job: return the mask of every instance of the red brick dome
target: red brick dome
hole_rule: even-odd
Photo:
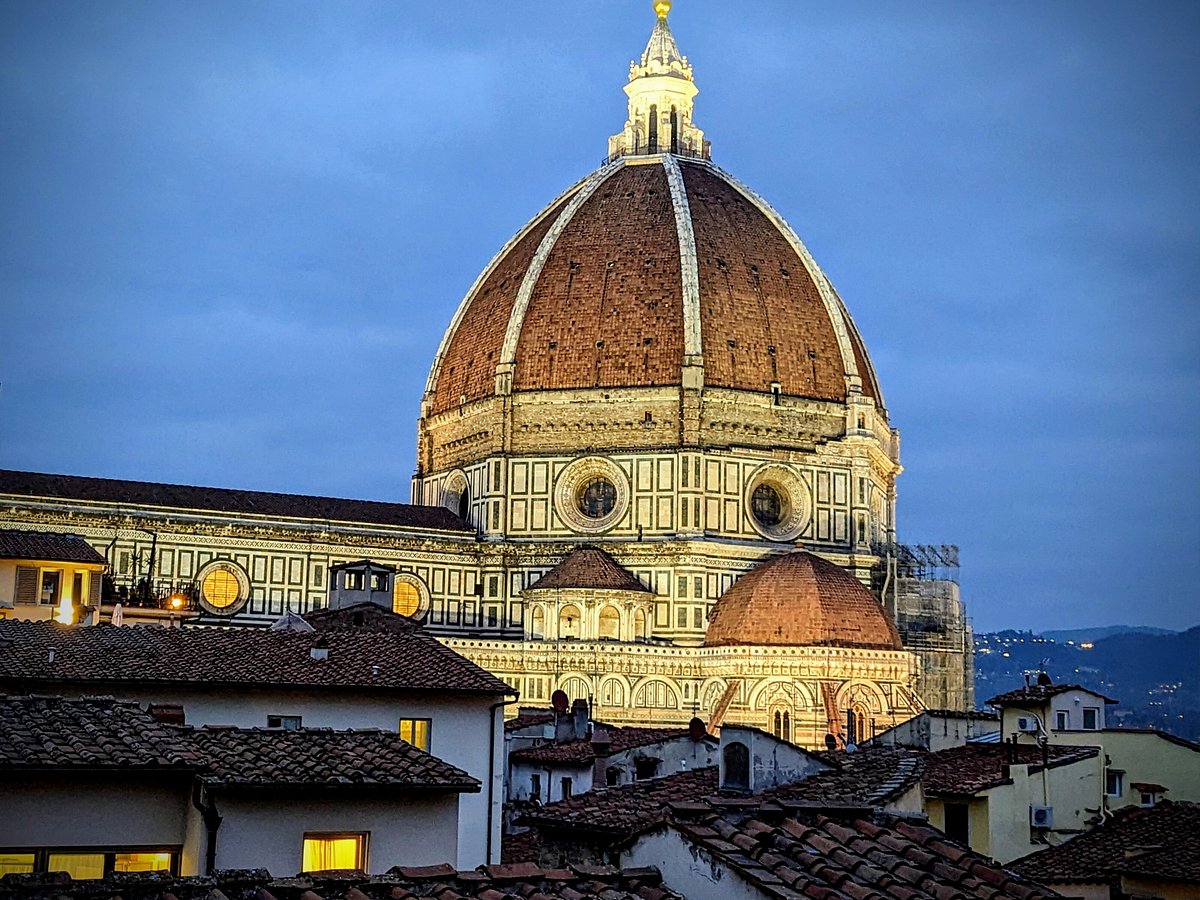
[[[797,551],[766,561],[738,579],[713,608],[704,642],[705,646],[749,645],[830,646],[900,650],[904,649],[892,619],[864,585],[842,568],[810,553]]]
[[[460,306],[441,345],[427,384],[428,414],[436,415],[495,395],[499,375],[511,376],[511,392],[608,388],[668,387],[682,384],[685,365],[702,366],[704,387],[728,388],[798,397],[840,402],[856,390],[884,405],[865,346],[838,295],[786,223],[764,201],[707,161],[660,155],[616,159],[564,193],[517,235],[481,275]]]

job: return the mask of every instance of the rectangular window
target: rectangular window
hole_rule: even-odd
[[[563,777],[561,780],[562,800],[571,799],[573,787],[573,782],[571,777]]]
[[[302,722],[302,717],[297,715],[267,715],[267,727],[272,729],[293,730],[301,728]]]
[[[390,590],[389,581],[389,574],[385,572],[376,572],[372,574],[372,585],[371,590],[374,592],[386,592]]]
[[[10,852],[0,851],[0,875],[11,873],[35,873],[65,871],[74,879],[101,879],[114,872],[147,872],[154,871],[177,872],[178,849],[160,849],[126,850],[98,849],[81,852],[65,848],[29,850]]]
[[[324,567],[320,564],[314,564],[312,568],[312,580],[315,587],[319,588],[323,586]]]
[[[1124,773],[1122,770],[1108,769],[1106,773],[1106,787],[1105,791],[1106,795],[1117,797],[1121,796],[1123,792],[1123,777]]]
[[[355,833],[305,833],[303,839],[302,862],[302,872],[309,872],[335,870],[356,870],[365,871],[367,862],[367,832]]]
[[[1064,710],[1056,711],[1055,726],[1056,730],[1069,730],[1069,711]]]
[[[102,879],[105,874],[105,853],[50,853],[47,862],[47,871],[58,872],[67,872],[73,880],[94,879]]]
[[[363,586],[363,573],[355,571],[344,571],[342,574],[342,588],[345,590],[362,590]]]
[[[492,505],[492,513],[491,528],[494,530],[498,530],[500,526],[500,505],[499,501],[494,501]]]
[[[171,871],[173,854],[169,852],[124,852],[115,854],[112,868],[113,872],[136,872]]]
[[[35,854],[30,852],[20,852],[12,853],[0,852],[0,876],[11,873],[18,874],[28,874],[35,872]]]
[[[494,575],[489,577],[488,582],[488,597],[497,597],[499,593],[499,577]]]
[[[704,580],[702,576],[696,576],[694,579],[694,597],[697,599],[703,599],[704,593]]]
[[[539,773],[531,773],[530,795],[530,799],[541,802],[541,777]]]
[[[681,469],[681,487],[689,487],[689,460],[685,457],[682,462]]]
[[[687,628],[687,608],[681,606],[677,608],[677,627],[682,628]]]
[[[698,630],[702,629],[704,626],[703,618],[704,614],[703,608],[696,607],[693,612],[693,627]]]
[[[402,718],[399,722],[399,734],[401,739],[423,751],[429,752],[430,746],[431,718]]]
[[[48,570],[42,572],[39,600],[43,605],[58,605],[61,584],[61,572],[57,570]]]
[[[688,594],[688,579],[684,576],[679,576],[677,580],[677,593],[680,598],[686,598]]]
[[[1099,727],[1099,709],[1094,707],[1085,707],[1083,710],[1083,728],[1086,730],[1097,730]]]
[[[969,828],[968,805],[964,803],[944,803],[945,834],[953,840],[963,845],[969,845]]]
[[[498,627],[498,620],[499,616],[498,607],[494,606],[489,606],[487,609],[487,626],[493,628]]]

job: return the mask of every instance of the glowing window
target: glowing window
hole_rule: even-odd
[[[611,482],[604,478],[596,477],[587,482],[583,487],[578,496],[578,508],[585,516],[595,519],[602,518],[612,512],[616,503],[616,488]]]
[[[399,719],[399,734],[401,739],[423,751],[429,752],[430,748],[431,719],[425,718]]]
[[[779,524],[783,518],[783,501],[778,491],[772,486],[768,484],[761,484],[753,491],[751,504],[753,517],[762,525],[766,527],[771,527]]]
[[[168,852],[132,852],[128,853],[115,853],[113,871],[120,872],[136,872],[167,871],[171,870],[172,854]]]
[[[367,832],[359,833],[306,833],[303,839],[302,872],[310,872],[336,870],[365,870],[366,860]]]
[[[232,572],[223,568],[218,568],[213,570],[206,575],[202,584],[202,591],[204,599],[212,606],[219,609],[223,609],[232,605],[239,599],[240,586],[237,579]]]
[[[105,853],[52,853],[48,855],[47,872],[67,872],[73,880],[102,879],[105,874]]]
[[[0,876],[11,873],[26,874],[34,872],[35,864],[35,855],[31,853],[0,853]]]
[[[394,585],[393,594],[393,612],[406,616],[414,616],[420,607],[420,593],[415,585],[407,581],[397,578]]]

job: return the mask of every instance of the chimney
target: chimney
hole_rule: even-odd
[[[180,725],[186,725],[184,707],[179,704],[152,703],[148,705],[147,711],[154,720],[163,724]]]
[[[319,636],[313,642],[310,648],[310,657],[315,661],[320,661],[327,660],[329,656],[329,651],[328,642],[324,636]]]
[[[576,740],[580,740],[587,737],[587,727],[589,716],[589,709],[588,700],[579,698],[573,701],[572,708],[572,738]]]
[[[607,759],[611,749],[611,741],[608,730],[604,726],[596,725],[593,730],[591,738],[591,743],[594,759],[592,789],[596,790],[606,786]]]

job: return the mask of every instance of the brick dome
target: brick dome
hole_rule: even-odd
[[[904,649],[893,621],[864,585],[843,569],[811,553],[797,551],[763,562],[735,582],[713,608],[703,645],[708,646],[748,645],[829,646],[898,650]]]
[[[619,157],[565,192],[523,229],[483,272],[458,309],[438,351],[426,389],[427,414],[437,415],[496,395],[498,385],[510,377],[511,393],[552,390],[671,387],[685,383],[685,368],[703,372],[702,385],[836,402],[859,390],[882,408],[882,398],[866,349],[840,298],[787,224],[761,199],[708,161],[665,154]]]

